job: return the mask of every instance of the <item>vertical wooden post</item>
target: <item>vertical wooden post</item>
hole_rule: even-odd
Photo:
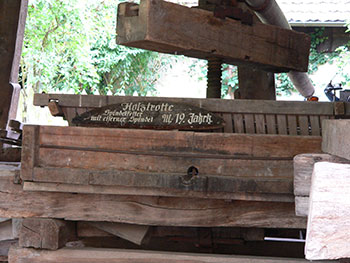
[[[235,93],[235,99],[241,99],[274,100],[276,99],[275,82],[274,77],[274,73],[256,69],[250,67],[240,66],[238,69],[239,85],[239,89]]]
[[[28,5],[28,0],[2,0],[0,3],[0,55],[1,59],[0,68],[0,129],[6,129],[9,118],[12,119],[16,118],[20,87],[17,83],[18,82],[19,66],[23,43],[24,31]]]

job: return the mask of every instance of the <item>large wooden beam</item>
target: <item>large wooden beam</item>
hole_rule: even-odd
[[[0,2],[0,58],[1,56],[0,70],[0,129],[6,129],[8,120],[16,117],[19,95],[19,91],[20,89],[17,83],[18,81],[19,64],[20,60],[24,34],[24,30],[27,12],[28,0],[4,0]]]
[[[350,120],[325,120],[323,123],[323,128],[322,149],[324,152],[332,154],[350,160]]]
[[[230,255],[196,254],[185,253],[163,252],[152,251],[109,249],[87,248],[72,249],[70,248],[65,248],[55,251],[44,251],[29,249],[25,249],[16,247],[12,247],[9,254],[9,263],[40,263],[44,262],[49,263],[69,263],[73,262],[78,263],[133,263],[157,263],[161,262],[172,263],[181,263],[185,262],[190,263],[263,263],[294,263],[309,262],[303,259],[261,257],[242,256]]]
[[[294,203],[232,201],[189,198],[172,198],[162,197],[128,196],[93,194],[83,194],[40,192],[27,192],[22,190],[22,185],[14,184],[14,175],[0,176],[0,217],[11,218],[26,218],[30,217],[47,218],[61,218],[76,221],[105,221],[134,224],[149,225],[214,227],[218,226],[279,228],[296,228],[302,229],[306,227],[306,219],[295,217]]]
[[[307,71],[310,39],[307,35],[290,30],[284,29],[274,26],[257,23],[251,26],[232,19],[222,19],[214,17],[212,12],[200,9],[189,8],[160,0],[142,0],[140,6],[126,3],[120,4],[118,9],[117,42],[124,45],[147,49],[155,51],[176,54],[182,54],[193,57],[204,59],[215,57],[222,59],[224,63],[249,65],[277,72],[293,70],[300,71]]]

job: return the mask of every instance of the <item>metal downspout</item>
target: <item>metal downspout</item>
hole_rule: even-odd
[[[264,23],[278,26],[287,29],[292,29],[282,11],[278,5],[275,0],[244,0],[248,5]],[[295,87],[304,97],[308,97],[312,96],[315,90],[307,73],[304,72],[290,71],[288,75]]]

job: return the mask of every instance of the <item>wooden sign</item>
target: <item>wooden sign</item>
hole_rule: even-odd
[[[173,129],[192,130],[203,130],[220,128],[224,126],[224,122],[223,119],[209,111],[190,105],[180,103],[176,103],[157,101],[140,101],[138,102],[126,102],[107,106],[86,112],[73,118],[72,123],[77,126],[109,127],[116,128],[133,128],[156,129],[164,129],[168,130]]]

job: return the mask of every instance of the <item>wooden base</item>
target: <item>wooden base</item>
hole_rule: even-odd
[[[49,218],[63,218],[67,220],[102,221],[147,225],[186,226],[201,226],[205,227],[224,226],[232,226],[278,228],[298,228],[302,229],[306,227],[306,220],[295,216],[293,203],[273,202],[255,202],[223,200],[211,200],[192,198],[186,198],[154,197],[94,194],[84,194],[41,192],[24,192],[21,185],[13,183],[15,175],[0,176],[0,217],[13,218],[26,218],[30,217]]]
[[[12,247],[9,254],[9,263],[72,263],[70,262],[79,263],[152,263],[207,263],[252,263],[296,263],[307,262],[306,260],[300,259],[272,258],[256,257],[244,256],[201,254],[177,253],[171,252],[173,253],[151,251],[131,250],[108,249],[86,248],[65,248],[55,251],[47,251],[30,249],[24,248]]]

